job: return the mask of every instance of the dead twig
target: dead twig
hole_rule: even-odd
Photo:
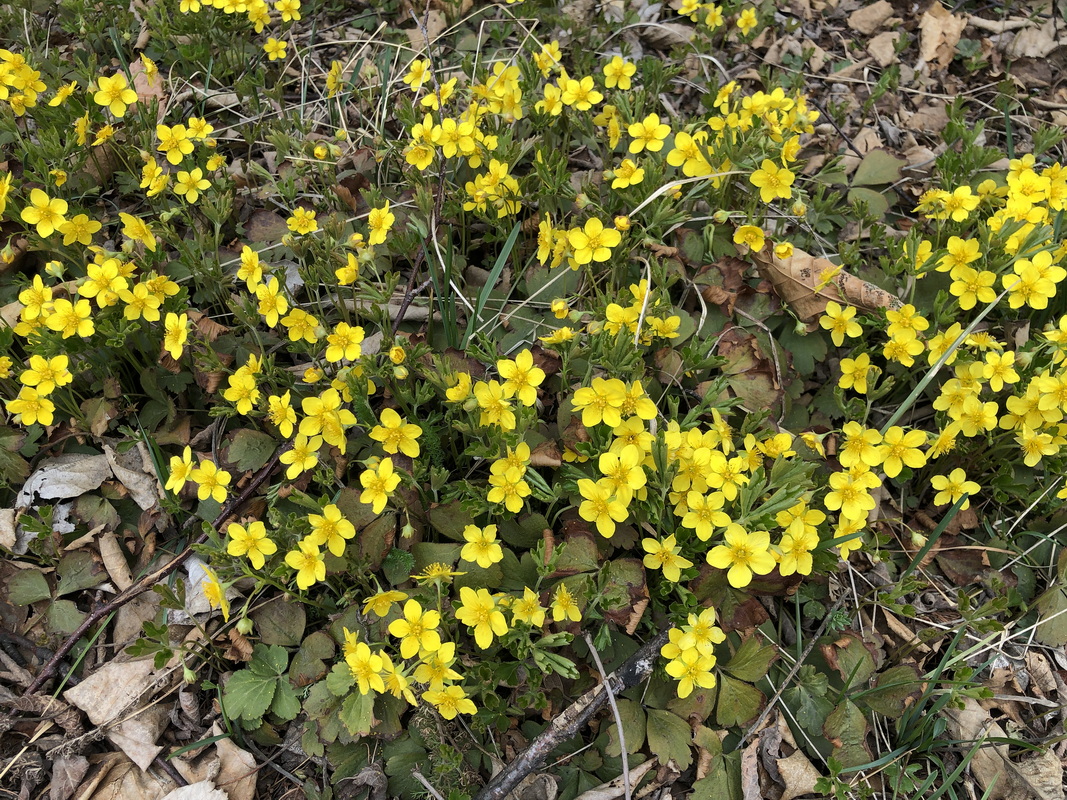
[[[27,695],[36,693],[55,672],[62,661],[86,632],[94,625],[136,597],[147,591],[177,569],[192,553],[194,547],[207,541],[208,533],[203,533],[168,563],[146,575],[108,602],[93,610],[55,652],[26,690]],[[237,495],[225,504],[212,526],[217,531],[223,523],[237,512],[270,475],[279,462],[280,456],[291,447],[287,445],[279,449],[265,466],[253,476],[248,485]],[[199,520],[191,515],[182,525],[180,530],[184,532],[190,528]]]
[[[616,723],[620,747],[620,752],[622,763],[622,772],[624,795],[624,800],[630,800],[632,791],[627,749],[624,730],[614,693],[609,682],[605,680],[604,685],[610,707]],[[585,633],[584,638],[601,676],[607,676],[597,650],[590,634]]]
[[[559,745],[576,734],[607,701],[609,683],[612,691],[617,694],[637,684],[649,676],[658,657],[660,648],[668,641],[669,629],[663,631],[647,643],[628,659],[613,673],[605,677],[603,683],[587,692],[558,716],[516,758],[476,795],[475,800],[501,800],[519,784],[523,778],[544,764],[551,752]]]

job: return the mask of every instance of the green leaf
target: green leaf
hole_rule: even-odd
[[[260,719],[270,707],[279,683],[277,677],[265,677],[255,674],[248,668],[234,674],[225,685],[223,696],[223,703],[226,714],[232,719],[240,718],[250,721]]]
[[[616,701],[628,754],[638,753],[642,748],[645,740],[646,730],[646,714],[640,703],[626,699],[620,698]],[[610,741],[605,750],[608,755],[617,757],[621,755],[621,748],[618,733],[618,724],[613,723],[608,730]]]
[[[267,678],[275,678],[284,674],[288,663],[288,654],[284,648],[276,645],[257,644],[254,648],[252,657],[248,665],[248,669],[257,676]]]
[[[907,707],[909,698],[916,698],[921,692],[918,671],[912,665],[902,664],[887,669],[878,675],[874,689],[863,695],[862,700],[871,710],[890,718],[899,718]]]
[[[1035,637],[1038,642],[1051,647],[1060,647],[1067,643],[1067,592],[1062,585],[1055,585],[1039,597],[1036,603],[1041,619],[1035,631]]]
[[[738,680],[724,673],[719,676],[719,687],[716,717],[720,727],[740,727],[751,723],[759,714],[765,701],[765,695],[753,686]]]
[[[85,614],[77,608],[71,600],[57,600],[48,607],[48,627],[51,632],[64,635],[69,635],[73,633],[85,618]]]
[[[227,460],[233,463],[239,471],[256,471],[265,466],[273,454],[276,446],[274,438],[268,434],[250,429],[241,429],[235,433],[228,448]]]
[[[26,434],[6,426],[0,426],[0,482],[14,484],[25,479],[30,473],[29,463],[18,453]]]
[[[692,792],[688,800],[744,800],[744,793],[741,781],[741,777],[739,753],[735,752],[722,756],[717,756],[712,759],[707,776],[693,783]]]
[[[737,679],[751,683],[754,683],[766,676],[770,665],[776,657],[775,649],[771,646],[761,646],[757,638],[754,634],[743,642],[730,660],[723,668]]]
[[[59,578],[57,589],[57,597],[97,586],[105,580],[105,575],[95,560],[88,552],[81,550],[76,550],[63,556],[57,567]]]
[[[270,706],[271,713],[285,721],[290,721],[296,718],[300,711],[300,702],[296,692],[288,680],[278,679],[276,686],[276,690]]]
[[[862,765],[869,762],[871,756],[865,741],[868,728],[868,724],[862,711],[851,700],[845,700],[829,715],[824,726],[824,735],[834,746],[833,755],[845,768]]]
[[[849,190],[847,197],[850,204],[855,205],[860,202],[866,203],[869,214],[877,218],[884,216],[890,208],[890,204],[885,194],[868,188],[860,187],[855,187]]]
[[[289,671],[290,680],[298,687],[309,685],[319,680],[327,674],[328,670],[325,661],[334,657],[336,646],[332,638],[323,631],[316,631],[304,639],[299,650],[294,654]]]
[[[27,569],[16,572],[10,579],[7,586],[7,594],[9,602],[17,606],[27,605],[52,596],[48,584],[42,572],[37,569]]]
[[[818,672],[811,665],[803,665],[798,673],[796,685],[786,690],[783,694],[786,703],[796,718],[798,723],[809,732],[818,733],[822,731],[827,717],[833,710],[834,706],[825,696],[829,688],[827,676]]]
[[[851,186],[865,186],[888,185],[894,183],[900,179],[901,169],[907,165],[906,160],[894,156],[884,149],[871,149],[864,157],[852,176]]]
[[[467,525],[471,525],[474,521],[469,512],[464,510],[460,500],[455,500],[448,503],[436,505],[430,508],[428,516],[431,526],[445,537],[460,542],[465,542],[463,531]]]
[[[268,602],[250,614],[262,642],[269,645],[294,646],[300,643],[306,626],[306,612],[303,605],[297,602],[288,602],[281,596]]]
[[[646,733],[650,750],[657,756],[662,763],[666,763],[669,759],[673,759],[681,770],[687,769],[692,761],[692,735],[690,725],[676,715],[668,711],[649,709],[646,727]]]
[[[829,644],[821,645],[821,649],[829,665],[838,671],[847,688],[855,686],[865,686],[877,668],[873,655],[863,641],[852,633],[843,633],[837,640]]]
[[[348,693],[355,682],[350,669],[345,662],[334,664],[334,665],[326,677],[326,686],[333,695],[340,697]]]
[[[381,569],[386,579],[392,586],[396,586],[408,580],[414,569],[415,560],[410,552],[396,548],[392,548],[382,563]]]
[[[352,736],[364,736],[370,733],[373,723],[373,710],[375,694],[371,692],[365,695],[357,692],[349,695],[342,704],[339,715],[340,720]]]

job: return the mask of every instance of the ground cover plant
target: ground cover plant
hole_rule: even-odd
[[[395,797],[627,797],[665,790],[705,797],[1062,797],[1064,594],[1062,502],[1067,496],[1067,330],[1062,103],[1039,98],[1042,59],[1059,52],[1057,12],[930,7],[909,16],[891,5],[706,3],[336,5],[288,0],[126,4],[69,0],[45,11],[33,4],[0,11],[0,262],[0,570],[1,787],[15,795],[162,797],[197,789],[218,796]],[[848,32],[847,48],[823,39],[823,24]],[[970,95],[961,85],[999,77]]]

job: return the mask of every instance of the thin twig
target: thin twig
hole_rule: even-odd
[[[585,633],[584,638],[599,671],[604,680],[604,685],[608,701],[616,723],[621,755],[624,796],[624,800],[631,800],[631,788],[627,749],[622,720],[611,685],[607,680],[607,675],[598,652],[589,633]]]
[[[54,674],[60,663],[69,653],[80,639],[92,626],[132,600],[150,589],[178,568],[193,552],[194,547],[207,541],[208,533],[204,532],[168,563],[145,576],[109,601],[92,611],[56,651],[27,689],[25,694],[34,694]],[[236,496],[227,502],[211,526],[217,531],[223,523],[237,512],[268,477],[279,462],[280,456],[292,446],[287,445],[280,448],[263,468],[253,476],[248,485]],[[182,533],[192,527],[199,518],[191,515],[181,526]]]
[[[643,646],[610,675],[606,676],[601,684],[587,692],[555,718],[517,757],[475,796],[475,800],[501,800],[509,793],[529,774],[543,765],[551,753],[562,743],[576,734],[605,703],[608,695],[607,686],[611,683],[611,690],[618,693],[639,683],[649,676],[658,657],[660,648],[668,641],[669,629],[663,631]]]
[[[776,705],[780,698],[810,654],[819,638],[823,635],[833,614],[842,603],[844,598],[842,593],[827,612],[818,629],[780,686],[757,719],[745,732],[738,745],[738,750],[756,732]]]
[[[425,777],[420,772],[416,770],[412,774],[415,779],[420,782],[433,797],[437,800],[446,800],[441,793],[433,787]]]

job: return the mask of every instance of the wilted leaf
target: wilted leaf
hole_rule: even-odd
[[[1051,647],[1060,647],[1067,643],[1067,590],[1061,585],[1055,585],[1039,597],[1036,603],[1041,619],[1035,631],[1035,637],[1038,642]]]
[[[85,615],[71,600],[61,599],[54,602],[49,606],[47,614],[48,628],[52,633],[64,635],[72,634],[84,620]]]
[[[953,15],[937,0],[927,10],[922,16],[919,23],[920,41],[919,56],[921,60],[932,63],[944,68],[950,64],[955,54],[956,47],[967,24],[967,17]]]
[[[25,438],[24,433],[6,426],[0,426],[0,481],[14,484],[25,479],[29,474],[29,463],[18,452]],[[4,543],[0,538],[0,544]]]
[[[663,764],[672,758],[681,770],[687,769],[692,761],[692,734],[689,724],[671,712],[657,709],[649,709],[646,730],[649,748]]]
[[[762,276],[770,282],[779,296],[803,322],[812,322],[825,312],[827,302],[831,300],[855,306],[864,311],[880,311],[886,308],[899,308],[902,304],[899,298],[873,284],[855,277],[826,259],[818,258],[796,248],[788,259],[779,259],[768,244],[761,252],[752,254]]]
[[[868,728],[868,724],[862,711],[850,700],[846,699],[828,716],[824,728],[824,735],[834,746],[833,756],[845,767],[857,766],[870,762],[871,755],[865,741]]]
[[[917,697],[921,692],[918,670],[913,665],[901,664],[885,670],[878,675],[874,689],[863,695],[862,700],[871,709],[884,716],[895,719],[901,716],[911,700]]]
[[[140,698],[154,682],[155,674],[152,659],[142,659],[137,661],[110,662],[98,667],[78,685],[66,691],[63,696],[68,702],[84,711],[94,724],[101,725],[115,718]]]
[[[106,480],[113,476],[107,457],[102,455],[71,454],[43,461],[22,487],[16,500],[16,507],[28,507],[35,496],[44,499],[59,499],[75,497],[96,489]]]
[[[831,668],[836,669],[848,687],[865,685],[877,668],[874,656],[866,643],[854,634],[844,632],[832,643],[820,645],[820,649]]]
[[[863,5],[848,16],[847,23],[851,29],[866,36],[873,33],[887,20],[891,17],[894,11],[893,6],[886,0],[878,0],[878,2]]]

